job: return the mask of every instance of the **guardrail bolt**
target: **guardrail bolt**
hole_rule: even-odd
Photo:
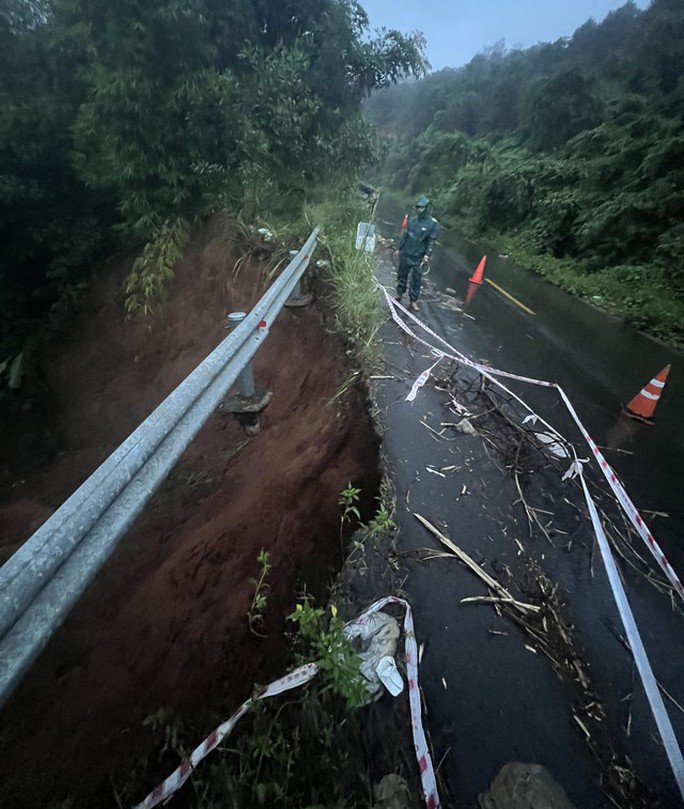
[[[256,435],[260,430],[259,417],[269,403],[272,397],[272,392],[266,389],[255,385],[251,360],[244,367],[235,381],[239,392],[230,395],[221,403],[220,411],[233,414],[248,435]],[[234,312],[228,314],[226,326],[227,330],[232,331],[246,318],[246,312]]]

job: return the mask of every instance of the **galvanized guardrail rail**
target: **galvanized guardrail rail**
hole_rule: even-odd
[[[20,548],[0,569],[0,707],[4,703],[89,584],[208,418],[212,414],[243,371],[251,378],[250,360],[267,337],[272,323],[292,293],[298,291],[300,280],[308,265],[320,231],[317,227],[280,275],[256,305],[228,335],[107,459],[81,486]]]

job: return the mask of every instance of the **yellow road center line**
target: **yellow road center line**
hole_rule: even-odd
[[[483,279],[492,286],[499,292],[514,303],[519,306],[522,310],[531,315],[536,315],[536,313],[521,302],[497,284],[488,278]]]

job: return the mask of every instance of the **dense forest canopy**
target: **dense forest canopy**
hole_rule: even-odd
[[[82,271],[124,239],[142,244],[177,237],[180,222],[193,221],[220,208],[236,210],[285,195],[295,205],[314,185],[351,179],[376,156],[374,131],[360,116],[360,102],[371,90],[424,70],[421,36],[385,30],[371,32],[365,11],[354,0],[0,0],[0,320],[0,364],[27,329],[44,320],[51,306],[76,290]]]
[[[435,196],[443,218],[471,233],[512,234],[532,251],[576,259],[584,270],[596,272],[620,265],[627,279],[646,274],[679,296],[684,289],[684,5],[681,0],[655,0],[643,11],[630,1],[600,22],[588,21],[569,38],[523,50],[507,50],[501,42],[458,69],[448,69],[374,93],[365,105],[366,116],[392,143],[387,165],[389,183],[412,192],[427,190]]]

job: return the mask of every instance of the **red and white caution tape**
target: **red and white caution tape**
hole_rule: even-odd
[[[580,466],[579,476],[591,520],[610,585],[643,686],[673,773],[683,799],[684,799],[684,760],[660,693],[659,688],[637,628],[636,623],[624,590],[615,561],[610,550],[595,504],[589,492]]]
[[[573,445],[566,441],[575,459],[562,479],[579,477],[609,582],[645,692],[677,784],[684,799],[684,760],[641,639],[595,505],[584,480],[583,465],[587,461],[578,458]],[[613,471],[583,425],[567,396],[559,385],[503,372],[472,362],[395,301],[384,292],[394,320],[419,342],[435,351],[440,351],[413,333],[409,327],[399,318],[396,308],[400,308],[424,330],[450,349],[452,353],[444,355],[476,369],[494,383],[512,395],[532,414],[540,420],[564,441],[557,431],[536,414],[521,398],[514,394],[494,377],[498,375],[557,389],[568,410],[588,444],[599,466],[619,503],[653,554],[661,568],[680,596],[684,597],[684,590],[680,581],[664,555],[645,525],[643,520]]]
[[[561,386],[556,386],[565,405],[591,450],[600,469],[626,515],[654,557],[665,575],[680,597],[684,600],[684,586],[672,567],[664,553],[647,527],[643,519],[614,472],[580,420],[573,406]]]
[[[388,604],[404,605],[405,611],[404,625],[405,645],[405,657],[407,672],[409,699],[414,747],[419,768],[426,809],[438,809],[440,803],[433,766],[422,724],[420,696],[418,678],[418,651],[411,609],[409,603],[403,599],[392,596],[388,596],[375,602],[362,616],[346,626],[350,635],[355,635],[354,626],[363,626],[371,614],[378,611]]]
[[[200,762],[220,744],[232,731],[237,723],[250,709],[255,702],[301,686],[313,679],[319,671],[317,664],[311,663],[300,667],[284,677],[272,682],[259,696],[246,700],[229,719],[214,730],[175,771],[153,790],[135,809],[151,809],[169,800],[184,784]],[[388,603],[403,605],[405,609],[404,629],[405,633],[405,654],[409,684],[409,699],[414,743],[427,809],[437,809],[440,805],[435,776],[422,725],[420,697],[418,689],[418,655],[411,609],[407,601],[394,597],[387,597],[376,602],[358,618],[346,625],[347,634],[354,637],[354,627],[363,625],[371,614],[378,611]]]
[[[232,731],[237,723],[249,710],[255,701],[267,698],[301,686],[315,677],[318,672],[318,667],[314,662],[298,668],[284,677],[273,682],[257,697],[245,701],[229,719],[220,725],[199,745],[194,749],[189,758],[185,760],[134,809],[149,809],[167,801],[174,793],[180,789],[201,761],[219,745]]]
[[[381,287],[384,293],[395,322],[415,339],[430,348],[479,371],[483,373],[495,373],[496,375],[530,383],[545,387],[555,387],[555,383],[514,374],[494,369],[471,360],[465,355],[442,338],[399,302],[391,298],[385,289]],[[396,309],[399,309],[425,331],[445,346],[451,353],[441,351],[418,337],[411,330],[396,314]]]
[[[393,299],[382,288],[394,321],[407,333],[420,343],[442,355],[474,369],[515,398],[529,412],[533,414],[556,436],[564,443],[568,443],[564,437],[526,404],[523,399],[511,391],[495,377],[502,377],[556,389],[591,450],[601,471],[605,477],[619,504],[653,556],[673,588],[684,601],[684,586],[679,578],[614,472],[585,428],[566,394],[557,383],[540,380],[503,371],[474,362],[448,343],[414,315]],[[423,330],[449,349],[447,352],[418,337],[398,315],[397,309],[401,310]]]
[[[432,366],[421,373],[415,381],[406,397],[406,401],[413,402],[417,395],[419,389],[425,385],[429,378],[432,371],[441,360],[442,356],[441,355]]]

